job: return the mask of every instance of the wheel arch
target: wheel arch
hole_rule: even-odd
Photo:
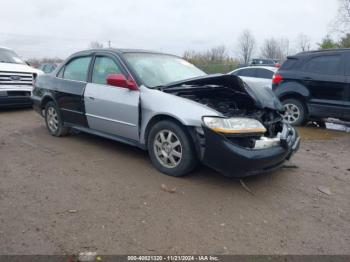
[[[159,114],[154,116],[148,121],[148,122],[143,135],[142,136],[144,143],[145,147],[147,148],[148,141],[148,137],[151,129],[155,124],[161,121],[165,121],[166,120],[175,122],[177,124],[182,127],[188,132],[188,126],[177,118],[173,116],[165,114]],[[192,136],[190,136],[191,138],[192,140]]]
[[[277,97],[282,101],[282,99],[288,96],[302,97],[306,102],[310,97],[310,93],[308,89],[305,86],[298,82],[296,82],[292,81],[294,82],[289,82],[283,83],[276,89],[274,91]]]
[[[44,95],[41,102],[40,107],[42,110],[45,109],[46,104],[51,101],[55,103],[56,104],[57,104],[55,100],[51,95],[47,94],[45,95]]]

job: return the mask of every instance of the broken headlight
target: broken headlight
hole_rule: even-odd
[[[257,120],[249,118],[231,118],[209,117],[203,117],[203,121],[205,125],[214,131],[221,133],[230,134],[251,134],[249,133],[256,134],[262,134],[266,132],[266,128],[262,124],[262,123]]]

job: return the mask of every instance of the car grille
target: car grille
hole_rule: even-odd
[[[0,85],[32,85],[33,83],[33,79],[34,75],[32,73],[14,72],[8,72],[0,71]]]
[[[31,93],[32,92],[26,91],[7,91],[7,95],[11,97],[30,97]]]

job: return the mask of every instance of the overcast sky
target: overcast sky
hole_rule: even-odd
[[[337,0],[127,0],[29,0],[0,0],[1,5],[0,26],[0,45],[14,49],[21,55],[27,58],[32,57],[50,57],[55,56],[64,58],[73,52],[88,48],[90,41],[98,41],[106,45],[109,39],[114,47],[140,48],[167,52],[182,55],[184,51],[189,49],[204,50],[213,46],[225,44],[234,56],[238,36],[245,29],[251,30],[260,45],[266,37],[286,37],[290,39],[292,45],[298,35],[302,33],[309,35],[314,46],[328,33],[330,23],[336,15],[337,7]]]

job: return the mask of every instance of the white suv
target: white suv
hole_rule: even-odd
[[[8,48],[0,47],[0,107],[7,107],[30,106],[31,102],[30,98],[33,86],[33,82],[38,74],[42,74],[43,72],[27,65],[16,53]]]

